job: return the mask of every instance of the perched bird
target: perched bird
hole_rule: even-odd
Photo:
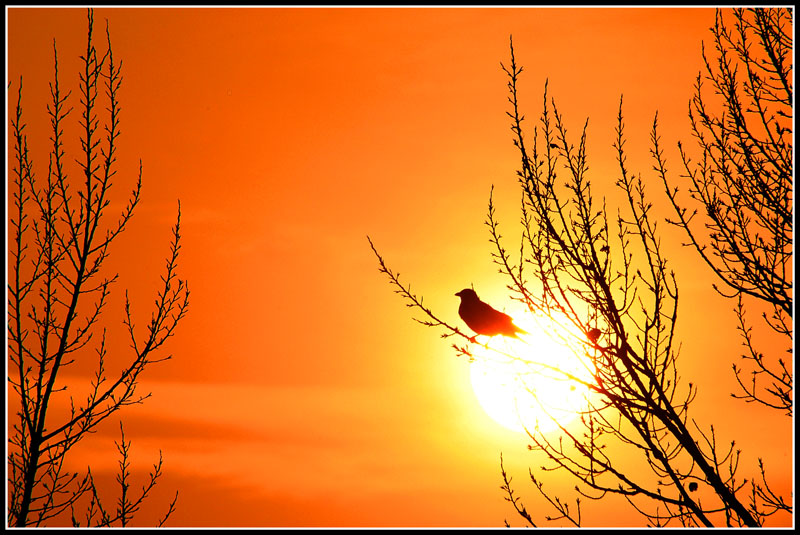
[[[517,338],[517,333],[528,334],[527,332],[514,325],[510,316],[495,309],[479,299],[475,291],[471,289],[464,289],[454,295],[461,297],[461,302],[458,311],[463,321],[477,334],[490,336],[501,335]]]
[[[596,328],[593,328],[589,330],[587,334],[589,339],[592,343],[596,343],[599,337],[602,333],[602,331]]]

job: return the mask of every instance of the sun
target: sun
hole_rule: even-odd
[[[520,432],[530,431],[549,432],[573,420],[588,404],[589,389],[580,382],[592,380],[587,359],[579,356],[580,350],[565,343],[569,338],[568,333],[551,321],[526,314],[514,318],[515,323],[528,332],[518,340],[497,336],[488,340],[489,349],[481,345],[474,346],[473,355],[475,359],[471,364],[471,381],[476,397],[487,414],[499,424],[508,429]],[[479,337],[478,342],[486,342],[485,337]]]

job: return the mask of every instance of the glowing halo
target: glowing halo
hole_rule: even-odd
[[[587,405],[588,388],[580,382],[592,380],[587,357],[581,357],[581,345],[570,344],[569,340],[579,340],[577,336],[571,335],[549,318],[536,318],[528,313],[514,316],[515,323],[529,333],[518,340],[500,336],[491,338],[479,337],[478,341],[487,344],[472,346],[474,361],[470,363],[471,381],[476,397],[487,414],[505,428],[519,432],[549,432],[575,419]]]

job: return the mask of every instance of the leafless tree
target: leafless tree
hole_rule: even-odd
[[[119,465],[120,470],[116,477],[116,481],[119,486],[120,492],[115,511],[111,512],[105,507],[89,470],[90,492],[90,500],[85,512],[83,523],[87,526],[102,527],[111,527],[118,523],[122,527],[127,527],[162,474],[162,458],[160,454],[158,463],[154,464],[153,470],[149,475],[147,483],[142,486],[138,496],[131,494],[130,489],[131,484],[130,459],[131,441],[126,442],[122,423],[120,423],[121,440],[116,445],[120,456]],[[174,510],[177,499],[177,491],[176,496],[170,504],[165,515],[158,523],[159,528],[163,526]],[[79,527],[82,523],[75,515],[73,510],[72,522],[74,526]]]
[[[675,329],[678,313],[678,283],[660,243],[658,224],[641,175],[629,171],[626,161],[622,99],[617,117],[615,149],[618,168],[615,184],[624,200],[614,216],[609,214],[606,197],[599,201],[593,195],[587,156],[587,120],[577,138],[572,136],[545,85],[542,111],[531,140],[524,135],[517,88],[522,70],[516,62],[512,42],[510,66],[502,66],[508,76],[511,128],[521,159],[518,181],[522,191],[521,238],[511,253],[505,246],[491,195],[487,221],[494,250],[492,256],[513,298],[524,304],[532,315],[543,315],[565,324],[566,341],[584,363],[585,374],[553,369],[588,392],[578,428],[557,422],[560,432],[552,434],[529,428],[532,449],[542,452],[549,463],[541,470],[568,473],[577,481],[575,507],[547,491],[541,477],[529,472],[533,484],[559,515],[545,518],[581,525],[581,498],[598,500],[612,494],[624,497],[651,525],[662,526],[676,522],[684,526],[761,526],[767,516],[792,507],[768,486],[762,462],[758,462],[763,480],[756,482],[738,477],[739,453],[734,442],[721,444],[712,425],[704,425],[688,415],[698,387],[681,379],[677,365],[679,346]],[[370,239],[381,269],[409,306],[425,314],[416,320],[464,342],[452,344],[459,355],[473,356],[474,339],[441,319],[390,270]],[[535,525],[531,515],[514,492],[501,461],[504,492],[519,515],[531,525]],[[696,489],[703,485],[702,502]]]
[[[726,22],[725,12],[718,9],[712,31],[714,50],[710,57],[703,51],[705,72],[698,75],[689,109],[693,135],[699,148],[700,157],[695,163],[679,143],[684,173],[679,184],[688,184],[689,202],[679,199],[678,186],[669,180],[655,128],[653,134],[653,152],[656,158],[656,171],[661,177],[677,217],[672,223],[683,229],[695,249],[724,285],[714,287],[723,295],[737,299],[736,311],[746,353],[743,358],[752,368],[749,381],[744,369],[733,363],[733,370],[741,392],[731,395],[792,414],[792,373],[790,368],[792,339],[793,229],[793,162],[792,11],[788,8],[732,9],[732,24]],[[752,328],[746,323],[743,298],[761,301],[770,312],[761,314],[765,323],[785,341],[789,363],[780,355],[765,355],[756,349]]]
[[[128,458],[130,445],[123,436],[118,448],[123,460],[119,480],[123,492],[117,513],[107,513],[99,499],[98,490],[90,469],[84,476],[66,469],[65,461],[75,446],[118,410],[150,397],[137,390],[141,373],[153,363],[171,358],[156,355],[188,310],[189,291],[186,282],[178,278],[177,269],[180,246],[180,207],[152,316],[143,331],[137,328],[126,291],[124,325],[132,349],[130,357],[114,356],[113,362],[124,362],[120,370],[108,371],[107,329],[100,324],[116,274],[109,274],[105,266],[111,245],[125,229],[139,201],[142,173],[141,162],[132,195],[116,221],[109,213],[112,183],[117,179],[116,155],[120,126],[121,62],[114,62],[109,31],[106,27],[107,51],[99,54],[93,39],[93,11],[89,10],[86,49],[81,57],[79,121],[80,153],[75,157],[80,171],[75,179],[67,174],[70,163],[65,153],[64,123],[71,110],[67,105],[70,94],[59,85],[58,56],[54,41],[54,79],[50,85],[51,101],[48,107],[52,143],[45,179],[37,179],[22,115],[22,78],[19,85],[16,112],[11,119],[14,164],[11,191],[8,298],[9,404],[15,404],[17,418],[9,432],[8,457],[8,524],[15,526],[41,526],[69,511],[77,526],[75,507],[84,496],[91,501],[86,516],[86,525],[126,525],[162,472],[160,459],[142,490],[141,499],[128,490],[131,484]],[[63,372],[71,365],[95,367],[82,386],[66,379]],[[53,406],[68,406],[62,412]],[[173,501],[166,516],[174,509]]]

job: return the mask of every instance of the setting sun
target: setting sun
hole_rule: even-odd
[[[531,314],[520,314],[514,318],[515,322],[527,332],[516,339],[499,336],[491,338],[486,345],[476,345],[473,351],[475,359],[470,365],[471,382],[476,396],[484,410],[498,423],[511,430],[523,432],[547,432],[569,423],[587,406],[588,388],[581,382],[588,382],[591,376],[587,369],[587,360],[579,355],[580,347],[569,347],[567,333],[553,322],[543,318],[535,319]]]

